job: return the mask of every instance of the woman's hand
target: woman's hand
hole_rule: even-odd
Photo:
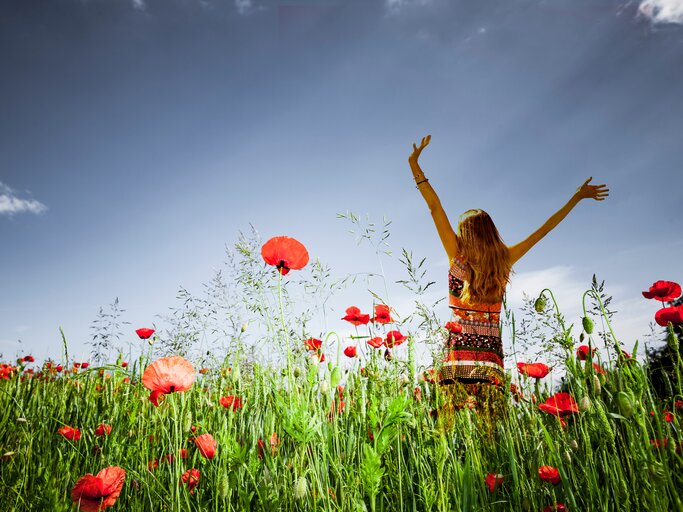
[[[579,187],[574,195],[579,199],[586,199],[591,198],[600,201],[604,200],[608,195],[609,190],[604,183],[596,186],[587,184],[593,179],[591,177]]]
[[[409,157],[409,162],[417,163],[418,158],[423,149],[428,145],[431,139],[431,135],[427,135],[427,136],[422,138],[419,148],[413,143],[413,153]]]

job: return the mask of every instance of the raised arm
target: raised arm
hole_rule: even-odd
[[[419,147],[413,144],[413,153],[409,156],[408,161],[418,188],[425,200],[429,208],[439,235],[450,261],[455,255],[457,251],[457,241],[454,230],[451,225],[436,193],[431,186],[425,176],[418,163],[418,159],[421,152],[429,143],[431,139],[431,134],[423,138]]]
[[[590,177],[583,185],[578,188],[576,192],[568,202],[558,211],[552,216],[537,230],[526,239],[510,248],[511,263],[514,264],[540,240],[560,223],[575,206],[583,199],[591,198],[600,201],[604,200],[608,195],[608,190],[604,184],[595,186],[589,184],[593,177]]]

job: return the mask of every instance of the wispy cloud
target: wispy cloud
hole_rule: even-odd
[[[385,0],[385,6],[388,11],[393,13],[397,12],[406,7],[413,6],[423,6],[428,4],[432,2],[432,0]]]
[[[18,197],[16,191],[0,181],[0,215],[4,215],[11,216],[15,214],[27,212],[37,214],[44,212],[48,208],[42,203],[33,199]]]
[[[235,0],[235,6],[239,14],[244,15],[248,13],[249,13],[253,6],[253,1],[251,0]]]
[[[643,16],[656,24],[667,24],[671,23],[678,24],[683,24],[683,0],[642,0],[637,11]]]

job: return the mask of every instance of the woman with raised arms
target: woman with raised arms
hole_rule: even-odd
[[[445,410],[459,409],[467,405],[494,415],[503,408],[501,384],[505,383],[504,366],[500,327],[500,314],[503,298],[512,267],[540,240],[559,224],[582,199],[604,200],[609,194],[605,185],[590,185],[591,178],[581,185],[567,203],[526,239],[512,246],[506,246],[489,215],[484,210],[475,209],[464,212],[460,217],[456,232],[452,227],[437,195],[418,164],[418,158],[431,139],[431,135],[422,138],[419,148],[413,143],[413,151],[408,159],[417,187],[428,205],[438,233],[449,260],[449,305],[452,311],[452,321],[456,328],[451,329],[444,348],[444,358],[438,376],[442,391],[446,396]]]

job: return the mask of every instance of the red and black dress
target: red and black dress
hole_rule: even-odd
[[[452,310],[453,316],[452,321],[459,323],[463,330],[459,333],[450,332],[446,342],[444,359],[440,374],[440,382],[445,385],[453,382],[472,383],[481,382],[499,384],[504,382],[503,352],[500,325],[501,302],[493,304],[465,304],[460,299],[466,276],[466,267],[458,255],[451,260],[449,275],[449,306]]]

